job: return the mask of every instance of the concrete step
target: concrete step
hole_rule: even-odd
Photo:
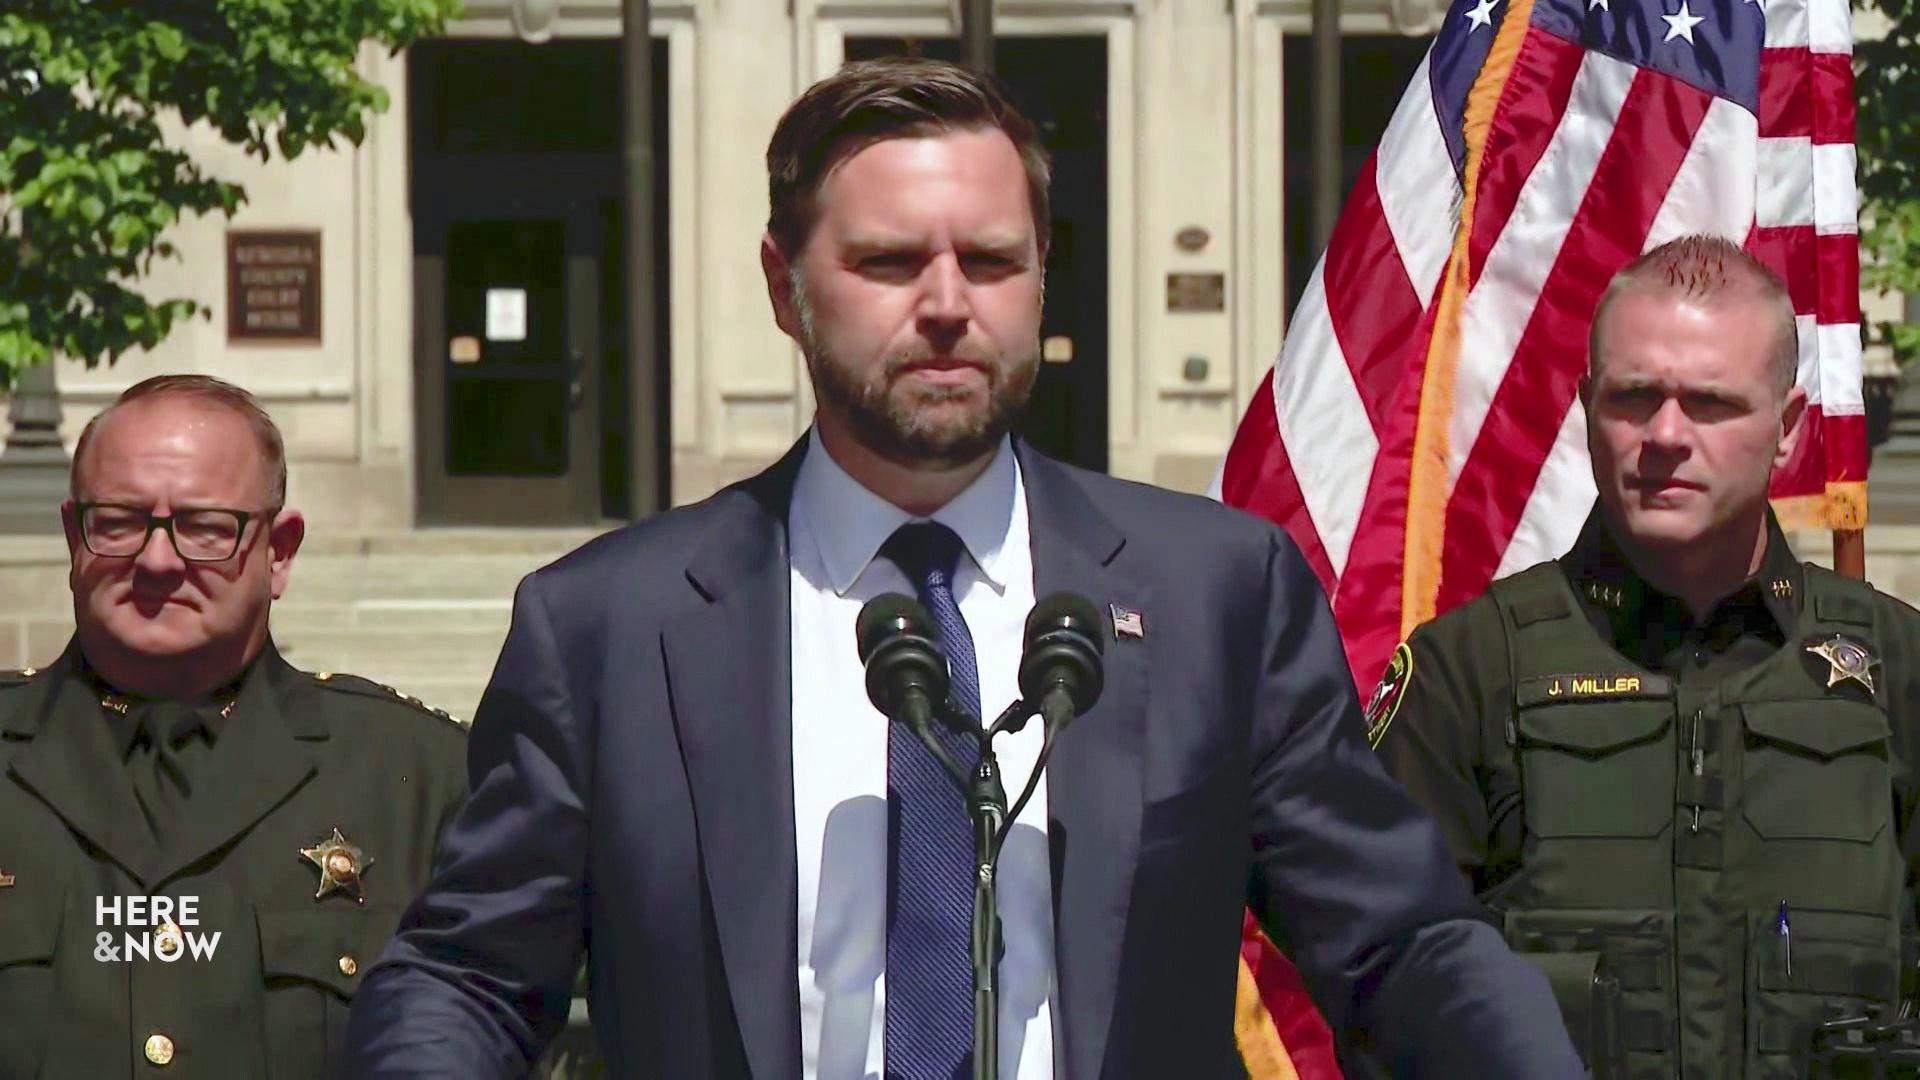
[[[310,670],[333,670],[360,673],[375,666],[388,670],[409,670],[436,677],[475,675],[483,677],[491,671],[504,638],[504,630],[401,629],[393,630],[357,628],[347,630],[296,632],[276,628],[275,639],[282,652],[297,666]]]
[[[390,684],[458,715],[470,713],[492,669],[509,624],[514,589],[525,575],[589,540],[601,530],[577,529],[431,529],[361,534],[310,533],[294,565],[287,594],[273,606],[272,630],[293,664],[306,669],[348,671]],[[0,536],[0,668],[44,664],[55,657],[72,634],[72,598],[67,586],[68,554],[59,536]]]
[[[419,556],[434,558],[463,555],[552,559],[607,531],[618,528],[620,523],[611,523],[604,528],[418,528],[411,530],[370,533],[331,533],[311,530],[301,549],[301,557],[351,556],[356,557]]]
[[[381,630],[497,630],[503,635],[510,621],[511,600],[501,598],[428,600],[369,599],[343,603],[300,602],[289,597],[273,605],[272,622],[276,632],[344,631],[358,629]]]
[[[337,556],[296,560],[283,603],[346,604],[369,600],[426,602],[481,600],[509,602],[521,578],[551,559],[526,555],[480,556],[462,554],[441,556],[418,555],[365,557]]]

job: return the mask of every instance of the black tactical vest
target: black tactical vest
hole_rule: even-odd
[[[1898,985],[1904,869],[1895,829],[1888,718],[1871,693],[1849,680],[1829,688],[1830,666],[1806,647],[1839,634],[1878,655],[1881,636],[1867,586],[1809,566],[1801,616],[1786,645],[1764,662],[1716,683],[1685,687],[1630,663],[1593,629],[1560,566],[1549,563],[1492,585],[1503,616],[1515,696],[1505,729],[1522,777],[1525,832],[1522,868],[1486,896],[1513,947],[1522,952],[1599,951],[1622,987],[1621,1037],[1633,1079],[1745,1077],[1757,1080],[1803,1076],[1813,1025],[1895,1001]]]

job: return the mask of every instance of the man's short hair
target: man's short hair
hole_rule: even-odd
[[[1771,268],[1736,243],[1721,237],[1696,233],[1671,240],[1637,257],[1613,277],[1595,307],[1588,334],[1589,376],[1597,376],[1600,366],[1603,319],[1615,301],[1626,292],[1656,293],[1708,303],[1737,298],[1759,301],[1776,324],[1773,356],[1776,390],[1783,395],[1795,384],[1798,367],[1798,333],[1792,299],[1785,284]]]
[[[194,374],[171,374],[151,377],[128,388],[86,424],[75,447],[70,473],[70,492],[78,499],[80,469],[93,436],[104,419],[123,406],[165,398],[185,398],[226,409],[247,420],[252,429],[271,480],[268,493],[268,507],[278,509],[284,505],[287,489],[287,472],[284,440],[276,424],[254,396],[243,388],[213,376]]]
[[[808,89],[780,118],[767,149],[770,213],[767,228],[782,256],[792,262],[804,248],[814,223],[817,193],[832,168],[863,147],[891,138],[918,137],[991,128],[1001,130],[1017,149],[1025,174],[1040,256],[1048,250],[1050,158],[1032,122],[1018,111],[995,80],[940,60],[898,57],[852,63]]]

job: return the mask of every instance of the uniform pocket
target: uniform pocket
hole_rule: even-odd
[[[379,955],[397,927],[403,908],[394,904],[347,905],[317,903],[309,908],[257,910],[263,979],[267,1041],[273,1079],[333,1076],[341,1066],[349,1008],[362,976]]]
[[[1525,819],[1528,830],[1539,837],[1654,837],[1671,823],[1674,759],[1668,733],[1672,725],[1672,709],[1666,702],[1633,703],[1612,701],[1592,704],[1569,704],[1521,709],[1515,727],[1524,775]]]
[[[1818,909],[1791,909],[1788,921],[1790,934],[1780,935],[1777,908],[1755,909],[1748,914],[1748,1075],[1755,1078],[1804,1077],[1815,1026],[1828,1020],[1867,1014],[1875,1004],[1892,1004],[1898,991],[1899,945],[1891,917],[1878,914]]]
[[[1870,706],[1836,701],[1816,703],[1763,703],[1742,706],[1746,736],[1742,814],[1762,839],[1840,840],[1869,843],[1890,823],[1892,789],[1887,757],[1889,728],[1885,715]]]
[[[1619,1011],[1615,1031],[1630,1077],[1667,1077],[1673,1072],[1669,1057],[1677,1034],[1676,998],[1671,950],[1672,928],[1670,913],[1652,910],[1584,909],[1510,910],[1503,915],[1504,932],[1510,946],[1520,954],[1598,953],[1619,988]],[[1589,1047],[1589,1052],[1606,1049]]]
[[[45,1058],[54,992],[54,959],[57,951],[63,900],[61,896],[0,896],[0,1019],[0,1077],[38,1076]]]

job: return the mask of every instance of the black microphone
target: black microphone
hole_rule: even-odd
[[[1089,600],[1076,594],[1058,591],[1037,603],[1026,620],[1024,648],[1018,678],[1021,695],[1026,702],[1038,705],[1049,736],[1056,735],[1069,720],[1091,708],[1102,693],[1104,639],[1098,612]]]
[[[946,700],[949,686],[949,668],[929,616],[920,603],[900,593],[884,593],[865,604],[857,617],[856,630],[858,653],[866,671],[866,687],[870,700],[886,716],[906,722],[915,732],[930,731],[935,707]]]

